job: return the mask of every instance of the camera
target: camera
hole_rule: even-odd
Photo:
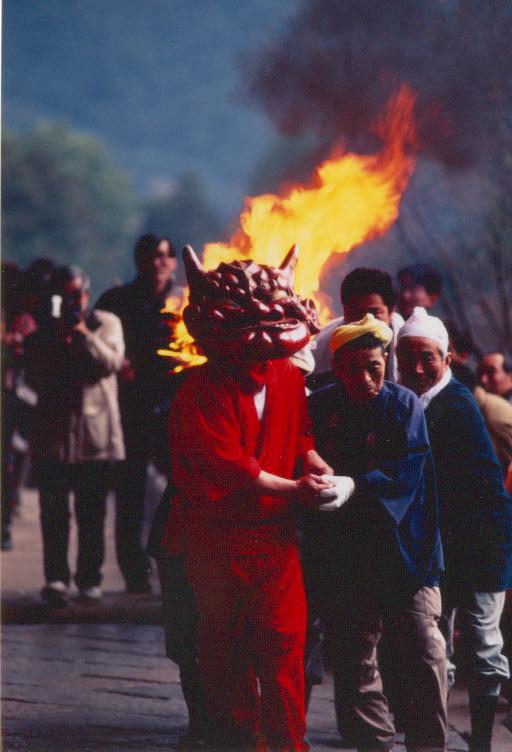
[[[80,322],[82,314],[82,310],[80,302],[72,298],[67,298],[60,295],[51,295],[51,316],[55,319],[59,319],[71,327],[75,326]]]

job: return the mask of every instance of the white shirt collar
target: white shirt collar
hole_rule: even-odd
[[[434,397],[446,387],[452,378],[452,370],[448,367],[442,377],[440,381],[438,382],[426,392],[419,396],[420,401],[424,410],[426,410],[428,406]]]
[[[253,397],[256,410],[258,417],[260,421],[262,420],[265,406],[266,396],[266,385],[264,385],[259,391],[255,393]]]

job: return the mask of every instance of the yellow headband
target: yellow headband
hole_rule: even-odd
[[[393,336],[392,330],[383,322],[377,319],[371,314],[366,314],[360,321],[342,325],[335,329],[331,336],[330,345],[331,352],[335,353],[339,348],[344,346],[350,342],[368,334],[376,338],[385,346],[389,344]]]

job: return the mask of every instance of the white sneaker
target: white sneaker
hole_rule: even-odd
[[[83,600],[94,601],[99,601],[102,597],[102,589],[98,586],[92,586],[92,587],[80,590],[80,598]]]

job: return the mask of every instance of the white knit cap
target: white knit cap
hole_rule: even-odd
[[[441,319],[429,315],[424,307],[415,307],[413,312],[398,332],[397,341],[398,342],[407,337],[423,337],[435,341],[444,357],[449,350],[449,338],[448,333]]]

